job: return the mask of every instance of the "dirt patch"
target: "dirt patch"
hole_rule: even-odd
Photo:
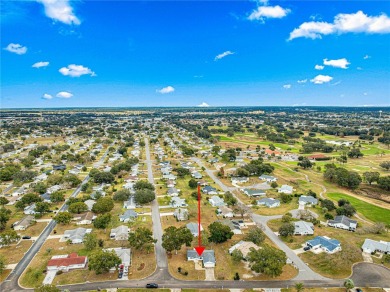
[[[356,191],[357,194],[362,196],[372,198],[383,201],[383,202],[390,203],[390,192],[386,192],[385,190],[378,188],[374,186],[365,186],[363,187],[362,187],[357,190]]]

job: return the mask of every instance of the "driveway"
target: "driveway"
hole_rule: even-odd
[[[205,281],[215,281],[214,268],[205,268]]]

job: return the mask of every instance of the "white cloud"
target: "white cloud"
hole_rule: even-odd
[[[59,21],[66,24],[71,25],[71,24],[78,25],[82,22],[77,18],[73,12],[73,7],[69,4],[69,0],[37,0],[37,2],[41,3],[44,5],[45,11],[46,16],[56,21]]]
[[[209,107],[209,104],[205,102],[202,102],[202,103],[197,106],[199,107]]]
[[[282,18],[286,16],[292,11],[289,9],[282,8],[281,6],[277,5],[275,6],[260,6],[256,8],[258,9],[253,10],[251,14],[248,17],[249,20],[259,20],[263,21],[267,18]]]
[[[333,78],[333,77],[326,75],[318,75],[309,81],[313,82],[311,83],[317,84],[321,84],[330,82]]]
[[[363,68],[361,67],[357,67],[357,70],[363,70]]]
[[[90,69],[81,65],[80,65],[71,64],[66,67],[63,67],[58,71],[62,74],[66,76],[77,77],[84,75],[96,76],[95,72],[94,72]]]
[[[363,95],[366,96],[369,94],[366,92],[364,92]]]
[[[282,86],[284,87],[282,88],[286,89],[290,89],[291,88],[291,84],[286,84]]]
[[[371,56],[367,55],[366,55],[362,58],[366,60],[367,59],[371,58]]]
[[[297,82],[300,84],[306,83],[307,81],[307,79],[302,79],[304,80],[298,80]]]
[[[168,87],[165,87],[159,90],[157,90],[155,91],[162,94],[166,94],[171,93],[175,91],[174,87],[170,86],[166,86]]]
[[[45,67],[49,65],[49,62],[37,62],[31,66],[34,68],[38,68]]]
[[[23,46],[19,44],[10,43],[7,47],[6,47],[3,49],[13,53],[20,55],[25,54],[27,51],[27,47]]]
[[[322,38],[322,35],[336,34],[353,33],[381,34],[390,33],[390,19],[385,13],[378,16],[369,16],[360,11],[350,14],[339,14],[334,17],[333,23],[312,21],[302,23],[299,27],[294,29],[290,34],[289,40],[301,37],[314,39],[318,38]]]
[[[45,93],[44,95],[43,93],[42,99],[44,99],[48,100],[53,98],[53,96],[49,94]]]
[[[214,60],[215,61],[219,60],[229,55],[233,55],[235,53],[231,51],[226,51],[216,56]]]
[[[56,95],[56,97],[61,98],[67,98],[65,99],[70,98],[74,95],[72,93],[65,91],[60,91],[62,92],[58,92]]]
[[[338,68],[347,69],[349,64],[350,64],[345,57],[341,59],[333,60],[323,59],[323,64],[329,66],[335,67]]]
[[[324,68],[324,66],[320,65],[315,65],[314,69],[315,68],[317,70],[323,70]]]

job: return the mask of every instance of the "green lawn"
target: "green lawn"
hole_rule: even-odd
[[[351,196],[345,194],[339,193],[328,193],[327,196],[332,199],[337,201],[338,200],[343,198],[348,200],[357,210],[357,211],[363,215],[368,219],[375,222],[383,222],[387,224],[390,224],[390,210],[379,207],[368,203]]]

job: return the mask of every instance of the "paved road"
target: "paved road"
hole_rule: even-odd
[[[158,201],[156,198],[151,204],[152,210],[153,232],[154,238],[158,240],[155,245],[156,258],[157,262],[157,269],[156,273],[165,269],[166,270],[168,269],[168,265],[166,252],[162,245],[162,237],[163,233],[160,216]],[[147,137],[145,137],[145,146],[146,158],[145,163],[147,164],[148,176],[148,181],[154,185],[154,180],[152,168],[152,161],[150,155],[149,142]]]
[[[266,234],[278,247],[286,253],[287,257],[293,261],[294,265],[298,267],[299,272],[295,280],[322,280],[326,279],[326,278],[316,273],[307,266],[285,243],[267,226],[267,222],[271,219],[275,219],[283,217],[281,215],[273,216],[262,216],[255,214],[251,214],[252,220],[258,224],[262,225]],[[207,169],[200,159],[196,158],[192,159],[200,166],[205,168],[208,175],[220,186],[223,191],[229,191],[229,189],[211,170]],[[237,196],[236,198],[241,203],[242,203]]]
[[[6,291],[10,290],[15,289],[19,286],[18,281],[23,272],[30,263],[36,254],[54,229],[56,225],[56,221],[51,220],[37,239],[23,257],[6,279],[0,286],[0,291]],[[89,176],[86,176],[80,185],[75,190],[70,197],[76,197],[80,193],[82,185],[83,185],[89,181]],[[96,163],[101,165],[108,153],[108,148],[107,150],[100,160]],[[60,213],[67,210],[68,206],[65,202],[59,210]]]

